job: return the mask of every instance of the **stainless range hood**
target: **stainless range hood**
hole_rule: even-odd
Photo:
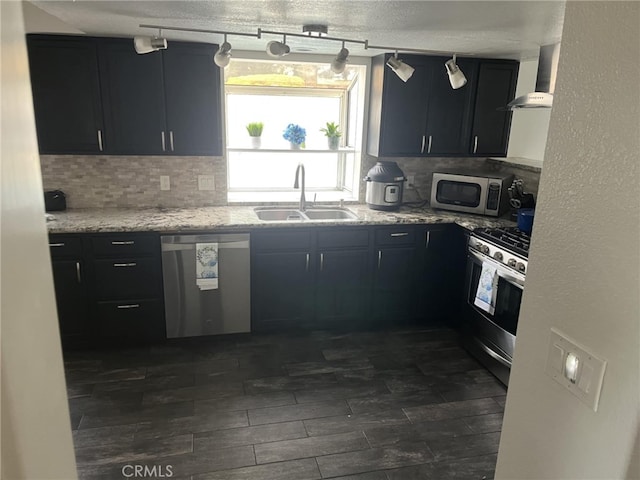
[[[559,56],[560,48],[560,44],[540,46],[540,51],[538,68],[535,92],[529,93],[516,98],[507,105],[507,110],[512,110],[524,108],[551,108],[553,101]]]

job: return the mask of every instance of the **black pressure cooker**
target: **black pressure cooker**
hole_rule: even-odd
[[[396,162],[378,161],[369,171],[363,181],[367,182],[365,200],[370,208],[376,210],[395,210],[399,208],[402,203],[403,190],[404,182],[406,178],[403,172],[399,167]]]

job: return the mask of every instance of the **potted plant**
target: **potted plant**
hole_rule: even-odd
[[[326,127],[319,130],[324,133],[328,140],[328,145],[329,149],[333,150],[337,150],[339,146],[339,140],[342,134],[339,129],[339,125],[338,125],[333,122],[327,122]]]
[[[283,138],[289,141],[292,149],[297,149],[304,148],[304,145],[306,137],[306,130],[298,125],[294,124],[289,124],[286,128],[283,133]]]
[[[253,148],[259,148],[261,143],[261,135],[263,130],[263,126],[264,126],[262,122],[252,122],[245,126],[251,139]]]

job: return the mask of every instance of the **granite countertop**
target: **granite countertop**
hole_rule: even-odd
[[[357,214],[358,220],[341,221],[329,220],[294,222],[261,221],[257,217],[252,206],[229,206],[190,208],[100,209],[78,209],[52,213],[54,219],[46,222],[50,234],[63,233],[136,232],[188,232],[217,230],[234,231],[243,231],[258,228],[348,225],[418,224],[455,223],[471,230],[481,227],[515,226],[514,222],[507,219],[433,210],[429,208],[414,208],[404,207],[394,212],[387,212],[371,210],[365,205],[349,205],[348,209]]]

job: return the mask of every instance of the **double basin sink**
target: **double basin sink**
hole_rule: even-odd
[[[284,208],[259,207],[254,209],[258,218],[263,221],[286,222],[299,222],[323,220],[345,221],[352,220],[356,220],[359,218],[351,211],[344,208],[329,207],[325,208],[320,207],[308,209],[302,211],[298,209]]]

